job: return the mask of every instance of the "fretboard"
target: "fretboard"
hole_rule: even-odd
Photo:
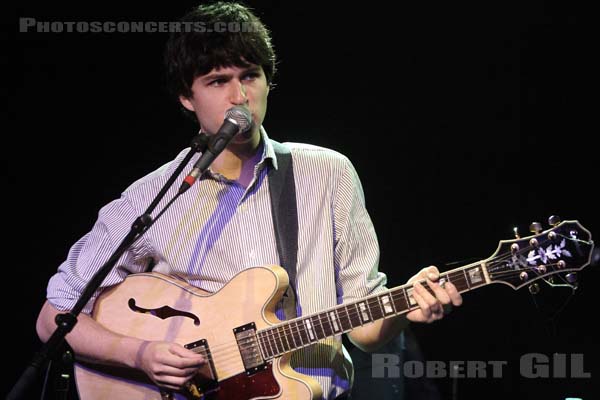
[[[346,333],[356,328],[377,320],[403,314],[418,308],[416,301],[412,298],[413,284],[400,286],[375,294],[354,302],[346,303],[334,307],[327,310],[289,320],[257,332],[257,336],[264,360],[267,360],[313,344],[325,338]],[[452,282],[460,293],[464,292],[489,284],[484,261],[458,268],[441,274],[438,282],[442,285],[448,282]],[[424,287],[432,293],[432,290],[425,281],[421,281]]]

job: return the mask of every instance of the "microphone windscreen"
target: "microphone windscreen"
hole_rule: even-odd
[[[225,118],[234,120],[240,128],[239,133],[243,133],[249,130],[252,126],[252,117],[250,111],[246,107],[240,106],[236,106],[229,109],[226,113]]]

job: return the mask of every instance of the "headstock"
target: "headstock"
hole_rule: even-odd
[[[485,261],[490,281],[507,284],[515,289],[528,285],[537,280],[559,274],[566,273],[567,285],[573,277],[573,273],[582,269],[590,263],[594,246],[590,232],[586,229],[576,220],[560,222],[557,217],[552,216],[549,221],[553,228],[543,231],[540,223],[533,223],[529,229],[535,234],[521,239],[515,228],[516,239],[500,241],[499,245],[495,253]]]

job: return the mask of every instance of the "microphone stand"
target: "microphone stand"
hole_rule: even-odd
[[[86,286],[77,302],[71,311],[56,315],[57,328],[48,340],[36,354],[8,395],[6,400],[24,399],[28,389],[36,380],[39,375],[39,371],[48,359],[52,359],[64,342],[65,337],[73,328],[77,322],[77,317],[119,259],[122,255],[144,232],[148,230],[181,193],[177,194],[153,220],[150,214],[155,208],[184,168],[196,152],[204,152],[209,142],[209,136],[202,131],[191,140],[189,151],[147,209],[144,214],[140,215],[133,223],[131,229],[108,260],[95,274]]]

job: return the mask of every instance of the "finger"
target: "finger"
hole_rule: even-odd
[[[434,319],[440,319],[443,315],[443,306],[439,299],[432,295],[430,291],[424,287],[421,283],[417,283],[418,287],[418,293],[423,299],[427,304],[430,314],[436,318]],[[439,284],[428,281],[428,286],[436,285],[438,290],[443,290],[439,286]],[[447,296],[444,292],[442,296]],[[446,299],[449,301],[449,298]]]
[[[451,303],[451,299],[449,295],[445,289],[437,282],[432,281],[428,279],[427,283],[429,287],[433,292],[434,295],[437,299],[442,305]]]
[[[432,313],[429,305],[417,291],[416,288],[416,283],[415,286],[415,290],[412,291],[412,297],[416,302],[425,321],[429,321],[431,318]]]
[[[462,303],[462,296],[458,291],[455,285],[449,282],[445,283],[445,288],[447,293],[450,298],[451,302],[454,306],[460,306]]]
[[[186,368],[193,367],[197,368],[200,367],[206,363],[205,357],[190,350],[186,349],[182,346],[174,344],[169,348],[169,354],[164,361],[167,364],[181,369]]]
[[[199,369],[198,367],[180,368],[168,365],[162,365],[154,372],[158,376],[168,376],[184,378],[189,379],[197,373]]]
[[[414,287],[414,291],[416,291],[424,300],[427,303],[428,307],[432,307],[436,306],[439,302],[437,298],[435,297],[425,288],[421,282],[417,282],[413,285]]]
[[[439,278],[440,274],[438,268],[435,266],[430,266],[424,269],[424,270],[426,274],[425,278],[433,281],[437,281]]]
[[[441,305],[437,298],[434,297],[421,283],[417,282],[414,286],[415,286],[415,291],[413,291],[413,295],[416,292],[422,299],[424,304],[420,307],[424,307],[428,310],[428,314],[436,314],[442,311]]]
[[[431,266],[422,269],[416,274],[411,277],[408,281],[408,283],[411,283],[417,281],[423,281],[427,279],[428,278],[435,281],[439,278],[439,272],[436,266]]]
[[[173,354],[183,358],[196,358],[203,357],[202,355],[191,350],[187,349],[179,344],[174,343],[169,347],[169,351]]]
[[[155,377],[155,381],[160,387],[167,388],[171,390],[179,390],[184,387],[189,378],[176,377],[167,375],[163,376],[159,376]]]

